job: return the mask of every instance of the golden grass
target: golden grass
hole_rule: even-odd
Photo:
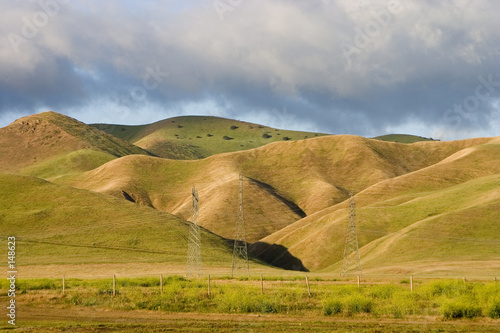
[[[437,262],[451,260],[485,260],[500,259],[499,245],[497,240],[500,233],[498,222],[498,216],[500,197],[500,166],[497,162],[500,154],[499,145],[487,144],[443,162],[372,186],[356,195],[358,226],[358,234],[364,266],[371,269],[396,263],[404,265],[411,270],[411,262],[425,259]],[[283,245],[293,255],[301,259],[307,268],[314,269],[324,269],[331,265],[331,270],[339,270],[343,254],[348,215],[347,201],[307,217],[278,232],[263,239],[264,242]]]
[[[75,218],[85,217],[87,223],[98,223],[95,228],[106,235],[104,242],[107,247],[141,244],[150,236],[146,229],[136,230],[137,239],[127,231],[104,223],[115,220],[115,214],[125,221],[131,215],[130,228],[144,214],[159,214],[159,221],[173,221],[172,213],[185,220],[191,218],[191,186],[196,185],[200,195],[200,225],[218,235],[231,240],[234,236],[238,205],[238,175],[244,175],[244,210],[248,242],[261,241],[275,246],[269,247],[262,243],[252,248],[253,252],[266,256],[275,264],[286,266],[291,254],[312,270],[336,271],[343,256],[349,192],[355,192],[358,209],[359,241],[364,264],[368,270],[383,271],[383,267],[403,267],[417,271],[421,262],[490,261],[498,259],[498,230],[500,155],[500,138],[482,138],[445,142],[430,141],[405,144],[368,139],[351,135],[325,136],[304,140],[275,142],[257,148],[214,155],[200,160],[175,160],[146,156],[143,150],[70,118],[53,113],[44,113],[19,120],[0,130],[1,167],[6,171],[21,172],[53,180],[64,187],[29,177],[2,175],[1,189],[15,199],[4,199],[0,217],[26,237],[36,225],[44,239],[54,242],[60,227],[67,241],[80,241],[82,236],[75,233]],[[234,123],[228,120],[196,123],[197,119],[187,117],[184,125],[166,122],[124,130],[127,140],[162,141],[168,131],[186,130],[183,134],[190,135],[202,129],[213,132],[222,129],[239,133],[241,140],[247,140],[252,124],[240,123],[237,129],[225,128]],[[26,245],[33,255],[31,264],[40,256],[41,262],[50,261],[54,254],[48,245],[31,243]],[[60,264],[68,264],[78,259],[79,253],[74,248]],[[126,202],[121,191],[125,191],[141,205]],[[88,264],[96,250],[88,248],[84,257]],[[167,251],[180,251],[178,245],[166,244]],[[212,155],[213,145],[190,151],[194,153],[206,149]],[[176,264],[181,256],[176,254],[166,260]],[[186,154],[182,144],[171,151]],[[221,244],[221,239],[212,235],[214,244]],[[111,257],[114,250],[109,248],[106,253]],[[174,230],[187,227],[175,224]],[[75,198],[84,197],[82,204]],[[148,240],[154,245],[160,240]],[[113,233],[106,233],[108,226]]]
[[[132,154],[146,154],[145,151],[133,145],[66,116],[52,112],[43,113],[22,118],[5,127],[0,129],[0,167],[3,172],[18,172],[25,168],[29,168],[28,173],[38,168],[43,169],[54,159],[59,159],[66,154],[81,150],[93,150],[117,157]],[[94,168],[96,164],[90,164],[88,170]]]
[[[171,265],[184,266],[186,262],[189,227],[187,222],[175,216],[107,195],[55,184],[32,177],[16,175],[0,174],[0,182],[3,194],[0,198],[0,236],[16,236],[17,257],[16,262],[17,266],[74,265],[91,265],[98,264],[103,267],[110,264],[125,264],[132,263],[136,265],[158,263],[160,268]],[[208,266],[229,266],[232,259],[232,246],[218,236],[202,229],[203,259]]]

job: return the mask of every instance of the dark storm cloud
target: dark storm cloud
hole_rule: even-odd
[[[94,123],[103,120],[126,123],[138,123],[186,113],[215,114],[284,127],[311,129],[326,132],[371,135],[392,131],[412,131],[446,138],[480,135],[495,135],[499,125],[500,69],[498,65],[500,38],[496,15],[500,8],[500,3],[492,1],[450,1],[437,3],[429,1],[290,1],[125,1],[84,1],[43,0],[27,2],[14,1],[2,5],[0,64],[0,120],[5,126],[15,114],[24,115],[48,108]]]

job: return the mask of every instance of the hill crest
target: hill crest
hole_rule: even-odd
[[[69,153],[82,150],[90,150],[102,152],[113,158],[131,154],[148,154],[144,150],[129,143],[105,133],[67,116],[50,111],[21,118],[3,128],[0,128],[0,153],[1,157],[0,166],[4,171],[19,172],[24,168],[33,166],[40,163],[47,162],[52,159],[61,157]]]

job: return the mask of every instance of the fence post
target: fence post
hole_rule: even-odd
[[[265,293],[264,292],[263,279],[263,278],[262,274],[260,275],[261,287],[261,294]]]
[[[410,283],[411,289],[411,293],[413,293],[413,276],[410,276]]]
[[[306,280],[307,288],[308,292],[308,296],[311,297],[310,287],[308,279],[308,276],[307,275],[305,276]]]
[[[497,282],[497,278],[495,277],[494,277],[494,282],[495,286]]]
[[[116,293],[116,277],[114,273],[113,278],[113,291],[112,296],[115,297]]]
[[[210,273],[208,276],[208,297],[212,296],[211,295],[210,284],[210,279],[211,281],[210,277]]]
[[[162,296],[163,294],[163,277],[164,276],[160,275],[160,292]]]
[[[65,275],[63,275],[62,282],[62,294],[64,297],[65,293]]]
[[[466,281],[466,278],[464,276],[463,278],[463,282],[465,285]]]
[[[359,289],[360,287],[360,275],[357,275],[357,283]]]

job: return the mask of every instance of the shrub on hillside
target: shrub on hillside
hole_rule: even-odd
[[[272,136],[272,135],[267,134],[269,133],[265,133],[261,136],[266,139],[273,137]]]
[[[223,139],[226,140],[231,140],[234,138],[227,136],[223,136]]]

